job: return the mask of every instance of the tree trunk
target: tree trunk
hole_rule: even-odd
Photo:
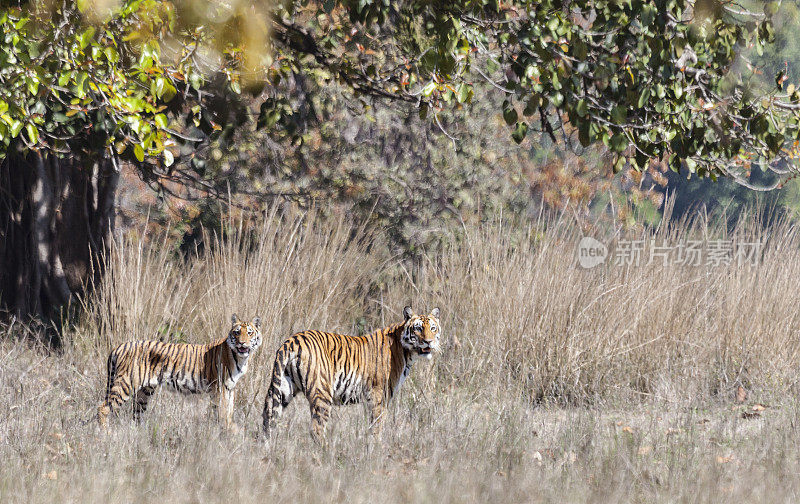
[[[0,311],[25,319],[35,317],[47,321],[57,321],[63,318],[63,309],[73,297],[82,295],[103,272],[103,258],[111,242],[114,223],[114,201],[119,175],[109,159],[82,163],[77,157],[57,158],[50,155],[33,152],[23,155],[10,149],[6,158],[0,164]]]

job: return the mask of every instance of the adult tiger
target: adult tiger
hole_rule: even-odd
[[[332,404],[353,404],[365,400],[370,408],[370,424],[379,429],[385,403],[395,395],[410,372],[413,362],[419,357],[431,359],[433,350],[438,350],[441,331],[438,308],[434,308],[427,316],[414,314],[409,306],[403,309],[404,322],[383,328],[364,336],[353,336],[316,331],[306,331],[295,334],[285,341],[276,352],[271,383],[266,396],[263,414],[263,427],[267,435],[282,411],[299,391],[304,393],[310,405],[312,422],[311,434],[318,439],[323,438]]]
[[[116,413],[121,405],[133,396],[134,400],[133,416],[137,421],[146,410],[148,402],[158,386],[167,385],[181,393],[202,393],[211,392],[217,399],[215,404],[220,421],[228,428],[235,427],[232,420],[234,397],[234,386],[247,370],[248,358],[261,345],[260,318],[256,317],[251,323],[242,321],[234,314],[232,318],[232,327],[227,337],[210,344],[177,344],[150,340],[128,342],[117,347],[110,353],[107,364],[108,378],[105,401],[98,407],[98,420],[101,426],[106,427],[109,414]]]

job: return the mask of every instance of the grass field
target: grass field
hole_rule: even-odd
[[[576,252],[581,233],[554,220],[512,233],[500,223],[467,230],[465,238],[411,266],[390,254],[378,236],[369,240],[345,223],[271,215],[252,240],[234,237],[189,260],[176,259],[159,240],[129,240],[115,249],[104,282],[80,308],[79,322],[65,334],[62,347],[53,351],[36,342],[35,329],[17,323],[5,328],[0,350],[0,502],[230,502],[350,501],[355,502],[481,502],[498,499],[510,502],[701,502],[716,501],[795,502],[800,494],[800,406],[796,387],[800,366],[800,319],[796,278],[800,278],[800,241],[794,228],[778,223],[766,233],[747,223],[729,233],[700,223],[654,232],[656,243],[680,244],[692,239],[763,244],[756,265],[614,265],[611,261],[588,271],[577,266]],[[279,423],[276,436],[267,443],[257,437],[271,362],[279,341],[298,329],[315,328],[356,333],[397,321],[405,303],[421,311],[440,306],[444,349],[430,364],[418,363],[391,408],[381,435],[368,434],[364,407],[335,408],[325,447],[310,440],[307,402],[298,397]],[[127,413],[113,421],[110,434],[103,434],[92,419],[105,385],[105,358],[113,344],[166,334],[168,339],[203,342],[225,336],[232,311],[245,318],[262,315],[265,341],[238,387],[235,417],[241,432],[227,433],[211,420],[207,400],[160,391],[141,424],[134,424]],[[621,236],[598,237],[610,244]]]

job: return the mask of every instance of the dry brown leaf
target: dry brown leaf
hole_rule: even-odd
[[[52,470],[52,471],[43,474],[42,477],[46,479],[53,480],[57,480],[58,478],[58,474],[56,470]]]
[[[652,446],[647,445],[644,445],[640,446],[637,452],[640,456],[646,455],[652,451]]]
[[[622,429],[623,432],[626,432],[630,434],[633,434],[633,430],[632,427],[625,425]]]
[[[761,404],[756,404],[752,406],[752,410],[755,412],[760,412],[765,410],[766,408],[767,407]]]
[[[747,392],[740,384],[737,389],[736,396],[736,402],[741,404],[745,402],[747,398]]]
[[[730,455],[728,456],[718,456],[717,455],[716,460],[718,464],[725,464],[731,462],[736,459],[734,455]]]

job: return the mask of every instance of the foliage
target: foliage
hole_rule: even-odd
[[[697,210],[702,210],[713,216],[723,218],[730,227],[737,221],[742,213],[755,208],[763,208],[763,224],[768,224],[775,218],[787,213],[797,216],[800,203],[798,180],[766,171],[758,164],[754,164],[749,172],[741,174],[746,186],[722,179],[714,183],[694,177],[687,178],[687,174],[667,174],[669,182],[660,185],[659,189],[674,199],[674,205],[671,215],[673,219],[680,219]],[[800,3],[795,0],[784,0],[773,18],[775,25],[775,42],[761,50],[754,46],[743,50],[733,70],[741,75],[743,81],[757,93],[767,92],[775,86],[774,76],[782,70],[789,77],[784,85],[800,86],[800,39],[795,35],[800,27]],[[763,6],[762,2],[749,1],[743,3],[747,8],[759,9]],[[751,191],[749,187],[764,188],[775,188],[770,192]]]
[[[243,87],[257,93],[268,82],[258,120],[259,126],[284,130],[295,142],[301,142],[305,117],[298,116],[289,96],[281,93],[279,84],[300,74],[319,83],[338,82],[354,91],[354,97],[373,96],[416,104],[420,115],[440,124],[440,111],[474,101],[474,74],[502,76],[492,84],[508,93],[500,109],[518,143],[533,129],[553,135],[565,122],[583,146],[600,142],[619,155],[618,168],[625,162],[642,169],[649,159],[667,158],[674,170],[682,163],[699,174],[740,176],[753,159],[772,160],[779,156],[793,157],[800,95],[781,73],[772,91],[754,94],[731,69],[742,47],[752,44],[758,52],[775,39],[772,17],[779,3],[766,2],[763,14],[746,11],[722,0],[635,0],[514,2],[501,4],[493,0],[398,3],[370,1],[282,2],[259,10],[245,2],[211,3],[200,9],[194,2],[143,0],[116,2],[86,1],[56,5],[40,1],[2,11],[0,134],[5,147],[17,138],[28,148],[64,152],[77,149],[102,150],[165,168],[172,164],[186,138],[202,140],[181,132],[194,127],[211,136],[235,121],[231,102]],[[265,48],[268,29],[273,30],[272,55],[247,50],[260,40]],[[184,172],[195,183],[203,178]],[[174,176],[170,169],[158,176]]]
[[[244,52],[248,44],[260,39],[263,45],[267,42],[265,19],[257,14],[250,18],[234,11],[217,23],[212,18],[211,6],[203,18],[189,17],[183,3],[152,0],[128,0],[118,5],[84,0],[59,4],[41,1],[0,10],[0,156],[17,140],[26,149],[62,154],[99,153],[116,160],[118,155],[140,165],[145,176],[150,173],[149,164],[170,168],[179,152],[179,144],[188,138],[179,133],[187,125],[209,135],[221,129],[218,123],[224,115],[210,99],[209,90],[240,92],[243,72],[253,57]],[[211,80],[220,74],[226,77],[221,84]],[[226,10],[221,4],[215,4],[216,11]]]
[[[508,93],[500,111],[512,130],[512,137],[520,143],[531,129],[552,134],[567,123],[566,135],[575,134],[582,145],[601,143],[618,155],[617,169],[627,163],[642,170],[650,159],[665,159],[675,171],[684,166],[701,176],[729,175],[743,182],[752,162],[796,158],[800,94],[781,71],[769,90],[755,92],[733,68],[743,47],[752,46],[759,53],[774,40],[773,17],[779,2],[766,2],[761,13],[748,11],[731,2],[716,0],[638,0],[513,2],[504,4],[490,1],[406,2],[399,6],[385,2],[357,2],[293,3],[279,10],[275,37],[286,46],[278,51],[287,68],[311,67],[320,79],[343,82],[362,93],[417,103],[421,115],[438,122],[441,109],[471,102],[475,93],[470,81],[473,70],[485,77],[501,75],[491,83]],[[277,98],[262,107],[260,125],[271,126],[292,115],[286,103]],[[787,171],[785,163],[771,165],[774,170]]]

